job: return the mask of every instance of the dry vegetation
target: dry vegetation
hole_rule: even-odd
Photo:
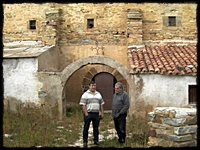
[[[3,122],[3,136],[4,134],[3,143],[3,147],[68,147],[74,143],[81,138],[82,132],[82,124],[83,118],[80,106],[75,106],[67,108],[66,115],[62,120],[59,120],[57,114],[56,107],[52,107],[49,113],[49,107],[45,106],[38,107],[32,104],[28,104],[25,106],[22,104],[18,104],[15,111],[11,111],[9,103],[4,107]],[[146,147],[147,141],[147,120],[144,118],[134,118],[134,116],[130,117],[127,122],[127,142],[123,146],[117,143],[117,138],[110,139],[106,138],[110,133],[106,132],[110,129],[113,129],[113,123],[112,118],[110,113],[106,113],[100,124],[100,132],[104,138],[100,143],[100,147]]]

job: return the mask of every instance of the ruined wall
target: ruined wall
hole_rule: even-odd
[[[96,55],[98,49],[103,50],[103,54],[116,60],[123,65],[128,66],[127,57],[127,45],[141,45],[144,41],[155,40],[197,40],[196,11],[197,4],[187,3],[170,4],[160,3],[64,3],[66,4],[58,3],[44,3],[40,4],[28,3],[23,3],[21,4],[4,4],[4,15],[3,38],[4,42],[16,40],[41,40],[43,43],[51,45],[58,45],[60,53],[64,59],[60,59],[59,66],[63,69],[69,64],[83,57],[87,57],[92,55]],[[177,16],[177,27],[166,27],[166,16]],[[29,29],[29,20],[36,20],[36,30]],[[87,28],[87,19],[92,19],[94,19],[94,28]],[[23,9],[23,17],[20,15]],[[98,41],[98,47],[96,44]]]
[[[135,113],[139,113],[145,117],[145,113],[147,110],[152,111],[152,109],[156,106],[168,106],[183,107],[187,105],[188,105],[189,94],[188,91],[188,85],[195,84],[196,84],[196,77],[190,76],[173,76],[157,75],[149,74],[151,75],[145,74],[147,75],[134,75],[135,79],[135,93],[134,97],[136,98],[133,110]]]
[[[42,53],[38,58],[38,71],[44,71],[53,72],[57,72],[61,70],[61,66],[63,65],[60,65],[61,60],[60,62],[59,60],[63,58],[62,54],[61,56],[58,50],[57,52],[57,47],[52,47],[50,48],[49,49],[49,50]]]
[[[128,66],[127,55],[126,51],[127,47],[128,46],[114,46],[116,45],[109,46],[105,46],[103,45],[104,48],[99,48],[98,52],[100,53],[98,55],[97,53],[96,46],[94,45],[85,45],[81,46],[62,46],[61,50],[60,48],[61,55],[62,53],[65,58],[65,62],[64,60],[62,64],[61,63],[61,67],[63,67],[63,70],[65,66],[82,58],[86,58],[89,56],[101,55],[101,56],[108,56],[113,59],[117,61],[117,62],[126,66]],[[102,53],[103,51],[104,55],[102,55]],[[101,47],[100,45],[99,47]]]
[[[127,31],[128,22],[130,22],[128,15],[129,10],[137,10],[141,11],[142,23],[142,28],[143,40],[184,39],[196,40],[197,36],[196,17],[196,10],[197,4],[193,3],[169,3],[171,4],[163,3],[70,3],[63,4],[49,3],[36,4],[32,3],[23,3],[19,4],[4,4],[4,26],[3,30],[4,34],[4,40],[23,40],[32,39],[39,40],[43,38],[44,34],[51,30],[55,29],[50,26],[56,26],[56,35],[59,33],[59,40],[60,44],[76,45],[91,44],[96,39],[102,43],[112,45],[126,45]],[[166,16],[172,16],[175,15],[179,17],[179,27],[164,27],[164,20]],[[86,27],[86,22],[87,18],[94,18],[94,28],[88,30]],[[33,30],[28,29],[28,21],[35,18],[37,29]],[[23,9],[23,17],[21,17],[21,12]],[[140,22],[137,26],[141,26]],[[51,35],[49,33],[49,41]]]
[[[149,122],[148,123],[149,127],[148,144],[149,147],[153,147],[157,146],[162,147],[196,147],[197,145],[197,113],[196,108],[190,108],[170,107],[156,107],[152,112],[148,113]]]
[[[44,30],[45,19],[44,18],[45,16],[44,11],[45,9],[49,9],[50,5],[46,4],[40,5],[42,4],[33,4],[35,3],[30,4],[26,3],[22,3],[20,4],[3,4],[4,12],[3,32],[3,38],[4,42],[14,41],[19,40],[41,40],[42,42],[43,35],[45,31]],[[29,20],[35,20],[33,19],[37,20],[36,26],[36,30],[33,30],[29,29]]]
[[[15,98],[18,100],[20,100],[23,102],[27,102],[29,101],[37,103],[38,101],[38,96],[39,84],[37,76],[37,70],[38,68],[37,63],[37,59],[33,58],[22,58],[20,59],[14,58],[10,59],[4,59],[3,62],[3,68],[4,88],[4,98],[14,97]]]
[[[40,101],[40,94],[41,96],[40,90],[44,83],[39,81],[39,75],[38,75],[40,71],[47,71],[49,72],[58,71],[59,67],[58,60],[59,60],[58,53],[54,46],[46,46],[42,45],[38,40],[38,42],[30,41],[15,41],[17,42],[11,42],[4,45],[3,71],[4,83],[4,98],[6,99],[12,98],[12,97],[19,101],[24,102],[28,102],[26,101],[37,103],[41,102]],[[48,81],[50,87],[51,86],[50,82],[54,82],[51,80]]]
[[[144,40],[148,41],[149,40],[195,40],[197,35],[196,17],[197,13],[196,11],[197,5],[195,4],[179,3],[175,4],[169,3],[161,3],[163,4],[155,3],[149,3],[144,6],[145,11],[144,12],[143,26]],[[166,16],[177,16],[177,27],[170,27],[165,25],[166,21]]]
[[[39,69],[45,71],[46,65],[49,63],[51,71],[55,71],[56,65],[59,71],[63,71],[61,82],[57,73],[38,73],[41,75],[40,80],[43,85],[39,91],[39,97],[59,102],[59,110],[62,110],[62,93],[62,89],[60,86],[66,83],[66,79],[68,79],[68,73],[70,74],[72,70],[77,71],[73,68],[79,69],[81,63],[87,64],[89,62],[96,63],[104,63],[118,69],[130,85],[129,92],[132,98],[135,98],[135,90],[132,83],[134,83],[134,78],[130,79],[127,69],[128,68],[127,53],[127,46],[132,45],[141,45],[144,41],[165,40],[197,40],[196,13],[197,4],[187,3],[170,4],[160,3],[68,3],[64,4],[60,3],[43,3],[39,4],[29,3],[22,3],[20,4],[3,4],[4,11],[3,38],[3,42],[29,40],[41,41],[45,44],[50,45],[56,45],[58,60],[54,57],[44,62],[40,63]],[[143,105],[142,101],[147,99],[150,102],[157,104],[161,97],[158,91],[150,91],[150,89],[145,89],[148,95],[139,95],[140,101],[135,101],[142,105]],[[171,15],[174,15],[178,17],[178,27],[165,27],[166,17]],[[87,29],[87,19],[91,18],[94,18],[94,28]],[[36,20],[36,29],[29,29],[29,20]],[[153,92],[157,97],[153,97],[158,101],[151,101],[149,98]],[[51,54],[47,53],[40,57],[41,60],[45,60],[45,56],[51,56]],[[144,78],[144,87],[150,83]],[[90,59],[90,56],[99,56],[94,58]],[[78,61],[81,59],[86,59],[82,61]],[[45,92],[50,93],[47,96]],[[114,59],[116,61],[113,66]],[[156,81],[151,85],[155,85]],[[158,80],[159,82],[164,80]],[[35,93],[36,97],[38,93]]]

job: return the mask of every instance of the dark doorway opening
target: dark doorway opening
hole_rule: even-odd
[[[195,85],[189,85],[189,104],[196,104],[197,100],[197,86]]]
[[[101,93],[105,103],[104,108],[104,110],[111,110],[112,106],[112,96],[114,92],[114,86],[117,81],[115,77],[111,74],[106,72],[102,72],[97,74],[93,77],[92,81],[93,79],[97,84],[97,91],[99,91]]]

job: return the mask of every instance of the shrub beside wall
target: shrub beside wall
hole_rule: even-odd
[[[151,147],[159,146],[160,147],[190,147],[197,146],[197,117],[196,108],[187,108],[167,107],[156,107],[153,112],[148,113],[148,117],[149,121],[148,123],[149,127],[148,140],[148,146]]]

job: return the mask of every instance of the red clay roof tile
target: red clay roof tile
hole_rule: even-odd
[[[196,46],[195,44],[179,45],[173,45],[167,44],[169,45],[160,45],[162,46],[155,45],[151,46],[151,45],[146,46],[137,48],[137,47],[133,48],[133,47],[128,49],[129,58],[129,62],[131,69],[131,73],[156,73],[160,74],[177,75],[185,75],[183,74],[190,75],[196,75],[197,71],[197,53]]]

